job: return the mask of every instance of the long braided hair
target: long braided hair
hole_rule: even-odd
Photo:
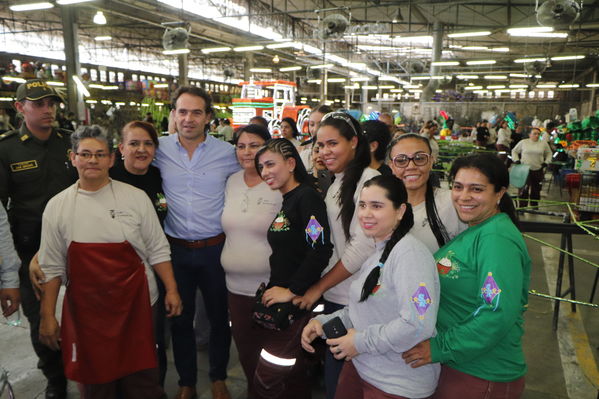
[[[446,228],[439,216],[435,200],[435,188],[432,181],[429,176],[426,183],[425,204],[426,216],[431,230],[438,244],[439,248],[445,245],[450,239]],[[388,147],[387,158],[391,161],[391,152],[394,146],[398,144],[401,141],[407,139],[412,139],[420,141],[427,146],[429,155],[432,155],[432,149],[429,141],[426,137],[411,133],[398,136],[392,140]]]
[[[412,208],[408,201],[407,191],[402,181],[394,176],[381,175],[372,178],[364,184],[364,188],[374,186],[382,188],[386,192],[386,196],[392,203],[395,210],[399,209],[402,204],[405,204],[406,209],[402,218],[399,224],[392,233],[386,244],[376,267],[370,272],[365,281],[361,293],[360,302],[366,301],[377,284],[379,279],[381,270],[395,245],[407,234],[414,224],[414,218]]]

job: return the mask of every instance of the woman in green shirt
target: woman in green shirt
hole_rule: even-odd
[[[524,240],[516,225],[517,219],[512,201],[506,192],[509,182],[508,172],[501,160],[494,155],[480,154],[457,159],[452,166],[450,176],[452,183],[452,202],[459,216],[469,227],[435,253],[441,286],[441,297],[436,328],[437,335],[404,353],[404,360],[415,368],[435,361],[443,364],[435,399],[519,398],[524,388],[524,376],[527,370],[521,343],[523,332],[523,314],[527,307],[527,295],[530,278],[530,260]]]

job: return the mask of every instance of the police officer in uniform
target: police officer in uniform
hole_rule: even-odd
[[[48,381],[45,395],[46,399],[66,398],[66,382],[60,352],[52,350],[39,341],[40,304],[34,293],[29,276],[29,264],[32,257],[39,250],[42,219],[42,214],[49,199],[72,184],[77,180],[77,172],[69,161],[70,143],[70,131],[52,127],[56,116],[57,106],[63,99],[54,89],[42,80],[29,80],[17,88],[15,107],[24,118],[20,129],[10,131],[0,135],[0,199],[7,208],[12,232],[18,254],[22,261],[19,273],[22,304],[24,312],[31,326],[31,341],[39,360],[38,364]]]

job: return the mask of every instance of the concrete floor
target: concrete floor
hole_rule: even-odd
[[[589,384],[587,374],[598,384],[597,363],[599,356],[599,308],[579,307],[576,315],[571,314],[569,305],[562,305],[558,332],[553,331],[551,326],[553,303],[547,299],[531,296],[528,310],[525,315],[525,335],[523,341],[529,369],[526,379],[526,388],[523,399],[597,399],[597,387]],[[45,383],[41,374],[36,368],[36,359],[30,346],[26,322],[20,327],[13,327],[0,323],[0,365],[8,370],[18,399],[42,398]],[[554,279],[558,252],[531,240],[526,240],[533,263],[531,288],[543,293],[555,293]],[[588,301],[596,268],[576,260],[575,271],[577,295],[580,300]],[[235,399],[245,398],[245,381],[233,344],[229,375],[228,386]],[[574,236],[575,253],[599,264],[599,247],[596,240],[589,236]],[[199,387],[202,399],[211,398],[207,376],[207,352],[199,352]],[[177,380],[171,353],[169,353],[169,370],[167,376],[166,389],[170,398],[177,391]],[[559,245],[559,236],[548,234],[530,234],[544,241]],[[324,398],[324,392],[320,382],[314,382],[313,387],[314,399]],[[525,220],[543,220],[560,221],[545,216],[525,215]],[[70,386],[69,398],[79,398],[75,386]],[[558,188],[553,186],[550,198],[559,198]]]

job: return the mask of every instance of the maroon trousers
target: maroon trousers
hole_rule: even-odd
[[[432,399],[519,399],[524,389],[525,381],[524,376],[512,382],[494,382],[478,378],[451,368],[443,364],[437,389]]]
[[[362,379],[359,375],[352,361],[346,361],[343,366],[339,379],[335,395],[335,399],[409,399],[404,397],[387,393],[375,387]]]
[[[238,357],[247,380],[247,384],[248,399],[253,399],[257,397],[254,388],[253,380],[256,369],[265,338],[265,329],[253,322],[252,318],[253,306],[255,301],[254,297],[235,294],[228,292],[228,303],[230,315],[232,335],[238,351]]]

